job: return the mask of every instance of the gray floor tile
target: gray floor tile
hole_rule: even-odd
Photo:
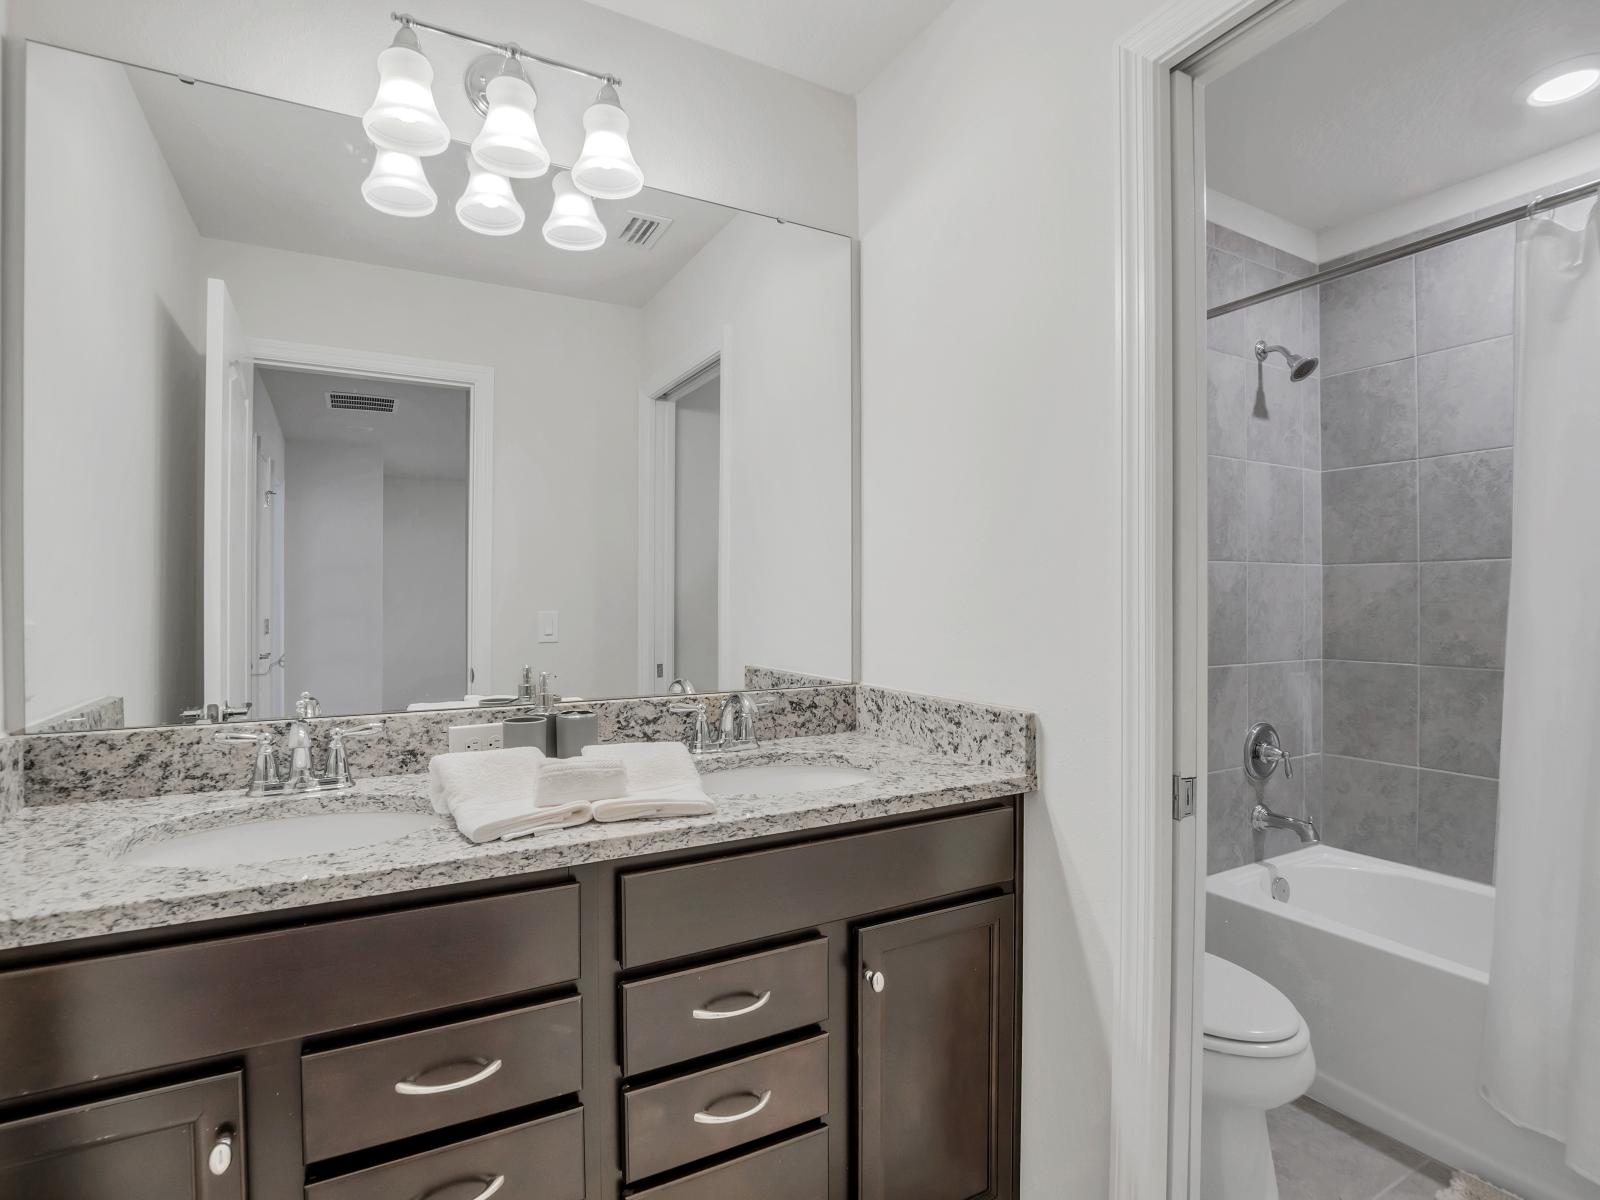
[[[1305,1097],[1296,1103],[1268,1112],[1268,1122],[1281,1200],[1371,1200],[1410,1175],[1426,1160],[1420,1152],[1365,1127]]]

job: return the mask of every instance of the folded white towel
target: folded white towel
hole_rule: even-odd
[[[534,807],[536,776],[545,755],[534,746],[480,751],[437,754],[429,761],[430,796],[435,811],[443,815],[452,813],[458,804],[470,800],[491,800],[520,803],[529,808]]]
[[[537,832],[566,828],[584,824],[592,820],[592,806],[585,801],[540,808],[501,812],[481,811],[470,802],[455,814],[458,829],[473,842],[481,842],[494,839],[509,840]]]
[[[547,760],[541,764],[536,775],[535,802],[540,808],[579,802],[605,801],[624,796],[627,791],[627,776],[619,758],[579,757],[559,760]]]
[[[583,747],[582,757],[620,759],[627,776],[628,795],[650,794],[682,788],[701,791],[701,779],[687,748],[680,742],[631,742],[605,744]]]
[[[634,819],[708,815],[715,812],[715,803],[702,792],[695,793],[686,788],[650,794],[631,794],[624,798],[599,801],[592,805],[593,819],[599,822],[608,822]]]

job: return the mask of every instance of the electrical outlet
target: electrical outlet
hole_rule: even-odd
[[[502,723],[461,725],[451,727],[449,731],[449,748],[451,752],[476,751],[501,748],[503,744],[503,732]]]

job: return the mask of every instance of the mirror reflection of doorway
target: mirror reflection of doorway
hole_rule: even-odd
[[[677,675],[707,689],[718,687],[720,491],[721,420],[720,371],[714,366],[674,394],[675,419],[674,442],[674,506],[676,533],[674,549],[674,657]]]

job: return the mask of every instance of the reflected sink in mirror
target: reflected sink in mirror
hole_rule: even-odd
[[[865,781],[871,777],[872,770],[844,765],[804,763],[771,763],[737,766],[703,772],[703,788],[710,795],[770,795],[834,790]]]
[[[439,818],[429,813],[387,812],[371,811],[298,815],[247,821],[188,832],[137,843],[121,855],[122,860],[145,866],[207,868],[269,862],[357,848],[395,840],[420,830],[439,826]]]

